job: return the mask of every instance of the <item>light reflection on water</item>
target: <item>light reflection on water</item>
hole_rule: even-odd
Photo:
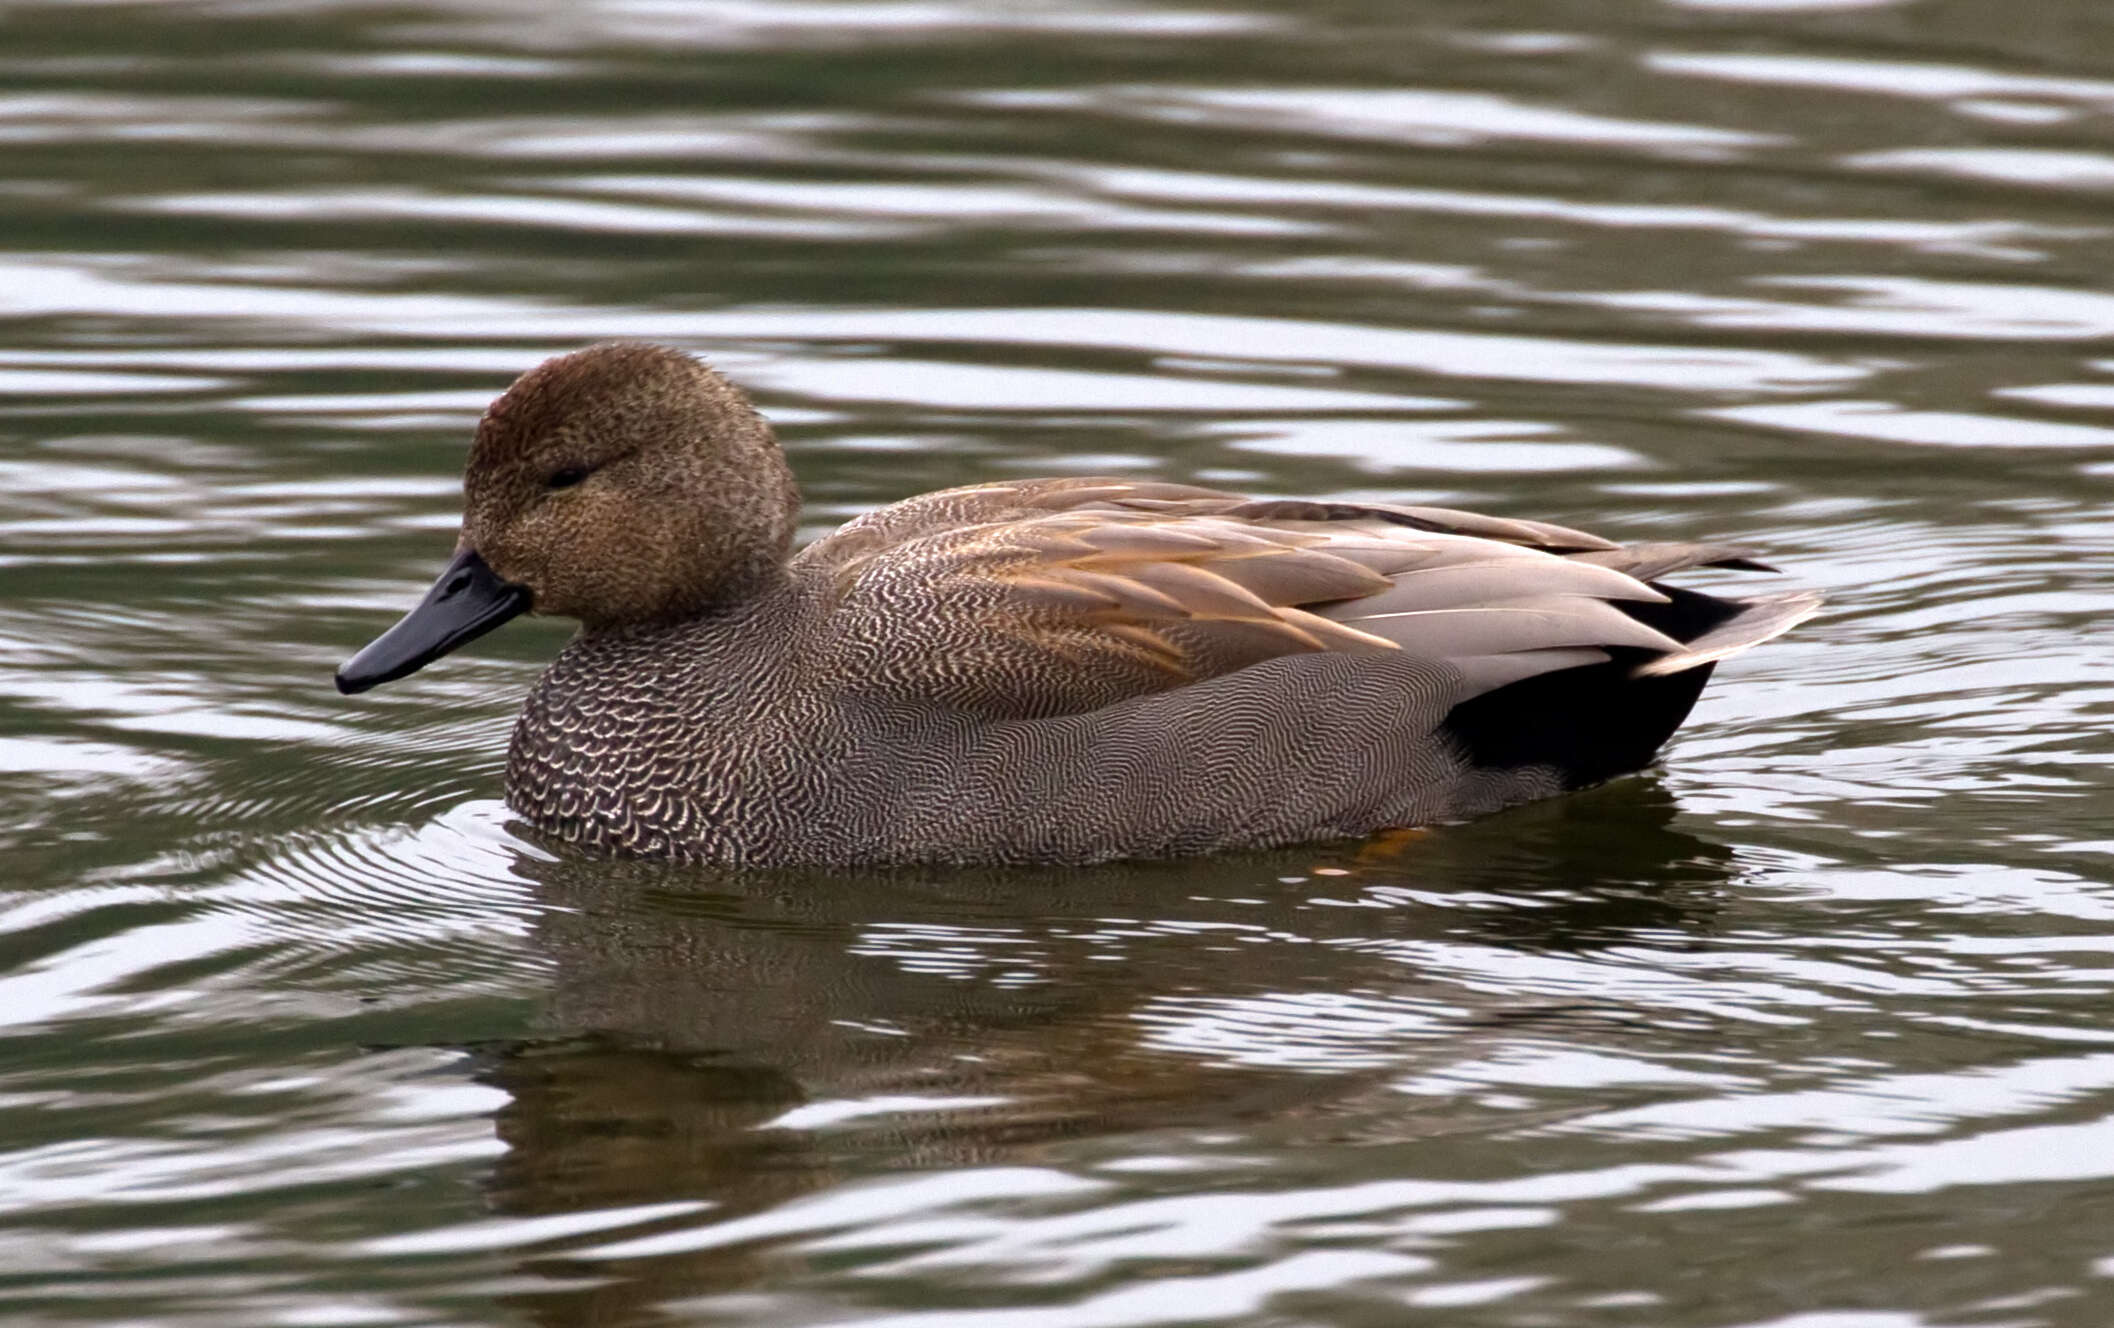
[[[2114,1310],[2109,739],[2113,460],[2107,26],[2096,5],[1802,0],[1226,7],[940,3],[483,4],[16,8],[0,63],[0,577],[0,1297],[29,1321],[1058,1324],[1252,1323],[2103,1324]],[[808,532],[920,489],[1026,474],[1118,471],[1279,492],[1419,497],[1650,538],[1737,537],[1832,595],[1828,616],[1725,669],[1659,773],[1463,828],[1255,857],[1090,871],[746,878],[555,860],[514,836],[494,794],[512,707],[563,631],[524,623],[394,691],[343,702],[328,670],[409,602],[451,543],[461,446],[482,403],[540,356],[608,336],[668,339],[708,353],[776,419],[809,494]]]

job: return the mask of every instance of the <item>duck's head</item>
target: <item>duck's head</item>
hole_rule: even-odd
[[[466,467],[464,519],[455,555],[419,606],[337,670],[337,687],[348,695],[403,676],[526,611],[575,618],[589,631],[684,620],[754,595],[781,573],[799,504],[791,475],[769,428],[738,389],[690,355],[663,346],[607,344],[549,360],[526,373],[489,407],[479,424]]]

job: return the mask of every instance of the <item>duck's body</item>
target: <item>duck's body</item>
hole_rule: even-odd
[[[1105,479],[1031,480],[930,493],[867,515],[787,559],[794,498],[768,431],[716,375],[676,351],[621,345],[554,360],[523,378],[486,416],[467,482],[470,508],[457,564],[421,608],[339,674],[347,691],[400,675],[529,605],[586,620],[532,692],[511,741],[508,804],[548,834],[600,851],[744,865],[1089,861],[1273,845],[1468,816],[1638,769],[1683,719],[1716,660],[1777,634],[1813,610],[1815,596],[1732,601],[1655,585],[1661,575],[1700,565],[1752,566],[1724,545],[1617,546],[1575,530],[1435,509],[1244,498],[1186,486]],[[602,497],[563,495],[606,468]]]

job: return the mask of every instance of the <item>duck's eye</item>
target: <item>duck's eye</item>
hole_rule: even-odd
[[[589,473],[589,468],[582,466],[568,466],[551,474],[547,481],[547,488],[553,490],[569,488],[583,481]]]

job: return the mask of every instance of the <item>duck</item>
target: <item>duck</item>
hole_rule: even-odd
[[[406,676],[525,613],[573,619],[579,628],[532,686],[510,737],[504,800],[538,837],[588,853],[748,868],[1097,863],[1269,848],[1455,822],[1594,785],[1646,767],[1686,717],[1718,662],[1780,635],[1816,611],[1822,597],[1806,590],[1736,598],[1666,582],[1696,567],[1773,572],[1747,549],[1723,543],[1620,543],[1562,525],[1429,506],[1243,495],[1157,479],[1077,477],[999,481],[933,491],[876,509],[793,552],[801,496],[774,432],[739,388],[686,350],[617,342],[554,357],[524,373],[484,411],[469,449],[456,551],[422,601],[335,672],[348,696]]]

